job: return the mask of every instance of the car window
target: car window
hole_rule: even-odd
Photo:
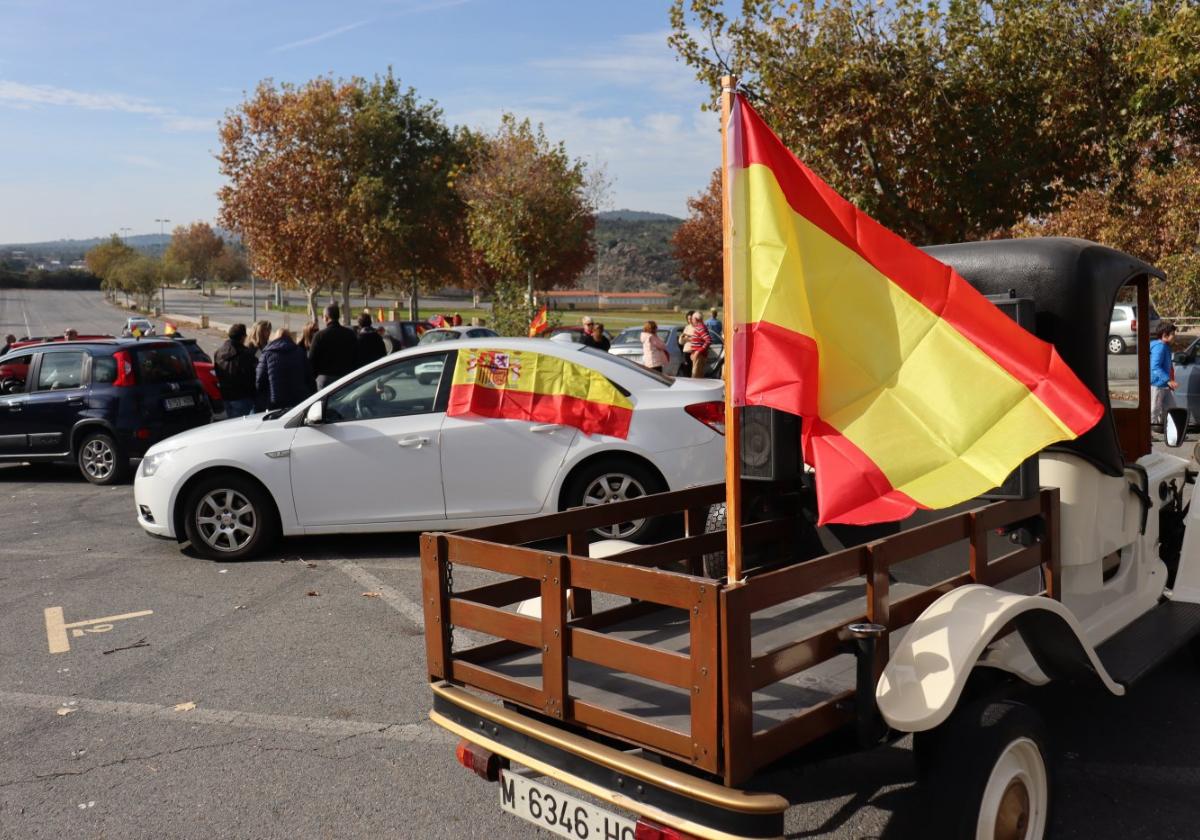
[[[82,387],[84,363],[86,355],[83,351],[65,351],[43,353],[37,380],[36,389],[40,391],[69,389]]]
[[[632,361],[628,357],[616,355],[593,347],[584,347],[580,352],[587,355],[606,359],[621,365],[626,368],[652,379],[664,385],[669,385],[674,382],[674,378],[649,369]]]
[[[460,334],[455,331],[444,330],[426,332],[420,339],[420,344],[429,344],[461,338]]]
[[[104,356],[92,356],[91,380],[93,384],[110,384],[116,380],[117,369],[117,365],[115,357],[106,355]]]
[[[33,357],[32,353],[19,356],[10,356],[0,362],[0,395],[25,392],[26,387],[26,381]]]
[[[160,345],[160,346],[136,349],[137,368],[140,382],[146,384],[185,381],[195,377],[187,351],[179,345]]]
[[[407,358],[375,370],[335,391],[327,397],[325,417],[328,422],[339,422],[408,416],[433,413],[449,353],[435,353]]]
[[[419,332],[412,324],[405,324],[401,326],[401,330],[405,343],[409,345],[415,344],[418,340]]]
[[[483,328],[478,328],[467,331],[467,337],[474,338],[493,337],[497,335],[496,333],[489,329]]]
[[[611,343],[613,347],[637,345],[641,344],[641,328],[631,328],[623,331],[614,338]]]

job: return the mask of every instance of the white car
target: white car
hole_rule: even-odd
[[[264,551],[278,535],[459,529],[719,481],[723,474],[723,383],[714,380],[670,379],[612,355],[578,345],[519,338],[488,338],[411,348],[379,360],[332,384],[292,409],[226,421],[169,438],[148,451],[137,472],[134,490],[139,525],[152,535],[189,541],[197,552],[210,558],[239,559]],[[446,415],[451,379],[458,351],[464,347],[535,352],[569,360],[599,371],[630,399],[634,405],[628,438],[586,434],[568,425]],[[607,528],[601,536],[635,540],[647,537],[655,522],[642,520]],[[435,378],[422,375],[433,363],[442,365]]]
[[[132,337],[135,330],[139,331],[142,336],[152,336],[156,335],[156,329],[153,323],[149,319],[136,317],[129,317],[122,330],[122,337]]]

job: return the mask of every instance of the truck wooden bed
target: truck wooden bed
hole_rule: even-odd
[[[725,549],[725,532],[703,530],[710,506],[725,500],[723,483],[466,531],[422,535],[421,553],[428,668],[431,679],[494,696],[572,729],[645,750],[730,787],[742,786],[764,766],[856,720],[868,706],[855,701],[857,691],[872,692],[888,656],[889,642],[944,592],[974,582],[997,586],[1040,567],[1039,590],[1058,597],[1059,491],[1045,488],[1032,499],[985,504],[876,541],[790,564],[766,563],[736,584],[703,576],[702,556]],[[589,529],[645,517],[682,515],[684,537],[602,558],[589,556]],[[795,516],[745,525],[744,546],[769,561],[782,560],[794,538]],[[939,549],[960,559],[957,574],[930,584],[893,582],[888,570]],[[876,624],[874,642],[857,644],[850,625]],[[532,598],[539,600],[540,616],[519,613],[515,605]],[[490,639],[464,648],[457,628]],[[1020,527],[1024,545],[996,535]],[[456,577],[488,581],[465,589],[454,586]],[[747,495],[781,489],[748,484]]]

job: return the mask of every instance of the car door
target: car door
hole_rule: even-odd
[[[29,377],[35,357],[31,352],[22,355],[8,356],[0,365],[0,457],[26,454],[28,450],[28,440],[29,424],[26,409],[29,397],[27,390]]]
[[[445,351],[405,357],[348,382],[324,398],[324,423],[299,427],[290,449],[292,491],[298,521],[307,528],[395,523],[442,518],[445,514],[440,459],[440,428],[444,419],[449,390],[447,362],[455,354]]]
[[[56,454],[68,452],[71,431],[86,407],[88,354],[83,349],[66,348],[45,350],[33,375],[33,386],[29,393],[26,412],[29,429],[29,451],[33,454]]]
[[[1200,338],[1191,344],[1185,352],[1176,354],[1173,359],[1177,389],[1174,396],[1177,405],[1189,409],[1189,423],[1193,424],[1200,423],[1200,363],[1197,358],[1200,351]]]
[[[448,417],[443,422],[441,458],[447,517],[451,519],[531,514],[541,511],[568,450],[579,432],[573,427],[559,424],[467,416]]]

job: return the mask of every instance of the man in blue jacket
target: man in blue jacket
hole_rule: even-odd
[[[1150,343],[1150,381],[1152,392],[1151,415],[1151,425],[1159,428],[1163,424],[1166,412],[1174,406],[1173,393],[1177,386],[1173,376],[1173,359],[1171,346],[1176,330],[1174,324],[1168,321],[1162,321],[1156,329],[1156,338]]]

